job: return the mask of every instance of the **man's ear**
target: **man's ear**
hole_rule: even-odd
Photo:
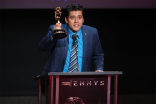
[[[68,21],[66,17],[65,18],[65,22],[68,23]]]

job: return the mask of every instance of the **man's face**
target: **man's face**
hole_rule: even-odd
[[[70,11],[68,18],[65,17],[65,22],[68,23],[69,26],[71,30],[75,31],[73,32],[78,32],[82,26],[83,22],[84,24],[84,19],[82,13],[82,11]]]

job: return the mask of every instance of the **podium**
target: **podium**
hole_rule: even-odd
[[[38,104],[41,104],[41,82],[44,77],[45,80],[45,104],[110,104],[110,100],[111,84],[111,77],[114,77],[114,104],[117,104],[118,83],[118,75],[122,75],[122,71],[105,71],[103,72],[74,72],[70,73],[58,72],[50,72],[44,75],[38,76],[34,79],[37,79],[38,81]]]

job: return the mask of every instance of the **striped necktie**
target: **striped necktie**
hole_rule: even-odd
[[[68,72],[73,72],[77,71],[78,63],[78,45],[76,37],[77,39],[77,35],[72,35],[73,42],[72,47],[70,59],[69,67]]]

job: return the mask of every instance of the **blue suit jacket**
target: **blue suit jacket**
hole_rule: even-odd
[[[51,25],[49,28],[47,35],[43,38],[39,44],[39,49],[42,51],[46,51],[51,50],[51,55],[49,60],[48,61],[42,74],[46,74],[48,72],[62,72],[64,67],[67,55],[69,39],[68,32],[68,24],[62,24],[61,28],[64,29],[65,29],[67,35],[68,36],[62,39],[51,40],[52,30],[53,32],[54,26],[55,25]],[[97,70],[103,70],[104,64],[104,56],[103,51],[102,49],[100,40],[98,34],[97,29],[89,26],[84,25],[82,26],[83,44],[83,55],[82,66],[82,70],[83,72],[92,70],[91,69],[91,63],[93,59],[94,65],[94,69]]]

